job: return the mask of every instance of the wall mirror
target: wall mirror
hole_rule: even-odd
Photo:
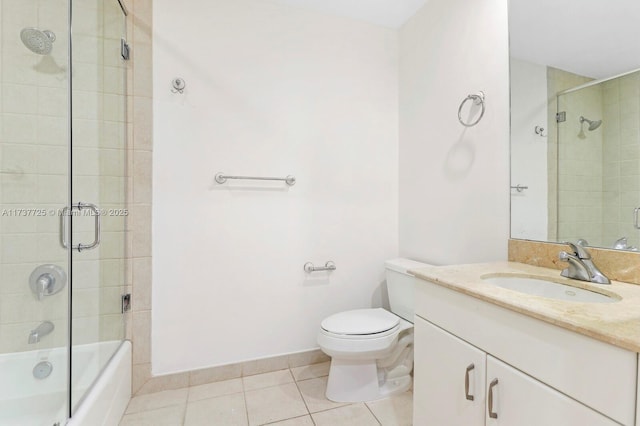
[[[583,240],[587,246],[637,251],[640,246],[640,2],[636,0],[509,0],[511,99],[511,238],[556,242]]]

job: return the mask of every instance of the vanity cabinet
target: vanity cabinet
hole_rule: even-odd
[[[416,362],[414,368],[414,425],[434,425],[447,426],[462,425],[475,426],[484,425],[485,377],[486,353],[417,317],[416,317],[414,325],[414,353]]]
[[[414,397],[414,424],[422,426],[478,426],[482,425],[525,426],[553,425],[564,426],[634,425],[636,414],[636,392],[638,376],[637,354],[473,297],[428,281],[417,280],[416,292]],[[493,412],[497,413],[497,418],[489,417],[490,395]]]
[[[492,404],[487,404],[487,410],[486,425],[507,425],[530,426],[550,425],[567,426],[612,426],[620,424],[572,399],[521,372],[493,357],[488,354],[487,359],[487,369],[488,395],[493,396]],[[495,414],[497,418],[490,418],[489,413],[490,408]]]
[[[414,412],[414,425],[467,426],[497,425],[538,426],[542,425],[611,426],[619,424],[519,371],[475,347],[420,318],[415,319],[415,350],[416,360],[414,393],[415,397]]]

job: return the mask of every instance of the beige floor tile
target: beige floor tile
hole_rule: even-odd
[[[184,388],[182,389],[165,391],[137,396],[131,399],[126,410],[126,414],[134,413],[153,410],[160,408],[176,405],[183,405],[187,402],[188,388]]]
[[[314,413],[347,405],[350,403],[339,403],[328,400],[325,395],[327,383],[327,377],[320,377],[322,378],[311,379],[297,382],[298,386],[310,413]]]
[[[242,380],[239,378],[195,386],[189,388],[189,392],[188,401],[191,402],[226,395],[243,392]]]
[[[288,384],[250,391],[245,393],[249,422],[251,426],[288,419],[308,414],[306,407],[295,383]]]
[[[290,383],[294,381],[293,377],[288,369],[244,377],[242,379],[245,391],[249,391],[258,389]]]
[[[413,392],[406,392],[404,393],[393,397],[371,402],[367,402],[366,404],[373,413],[374,415],[383,426],[412,426],[413,408]]]
[[[293,375],[296,381],[298,381],[321,377],[328,376],[330,367],[330,362],[324,362],[322,363],[315,364],[294,368],[291,369]]]
[[[309,414],[306,416],[298,417],[278,422],[272,423],[267,426],[315,426]]]
[[[313,420],[316,426],[380,426],[380,424],[369,410],[364,403],[356,404],[312,414]]]
[[[186,411],[184,426],[206,426],[213,425],[236,426],[247,426],[247,418],[244,397],[242,393],[232,394],[188,403]]]
[[[128,414],[123,417],[119,425],[122,426],[182,426],[184,417],[185,407],[184,405],[178,405],[149,411],[145,411],[137,413]]]

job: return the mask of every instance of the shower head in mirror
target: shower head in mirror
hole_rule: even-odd
[[[36,28],[29,27],[22,29],[20,34],[21,40],[26,47],[34,53],[42,55],[47,55],[52,51],[53,43],[56,39],[56,37],[54,33],[48,30],[40,30]]]
[[[580,116],[580,120],[579,118],[581,124],[585,122],[589,124],[588,131],[593,131],[597,129],[602,124],[602,120],[597,120],[593,121],[586,118],[582,116]]]

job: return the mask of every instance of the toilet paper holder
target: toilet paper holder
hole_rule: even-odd
[[[324,271],[332,271],[336,270],[336,266],[334,262],[332,261],[327,261],[324,266],[316,267],[314,266],[312,262],[308,262],[304,264],[304,271],[307,273],[317,272]]]

